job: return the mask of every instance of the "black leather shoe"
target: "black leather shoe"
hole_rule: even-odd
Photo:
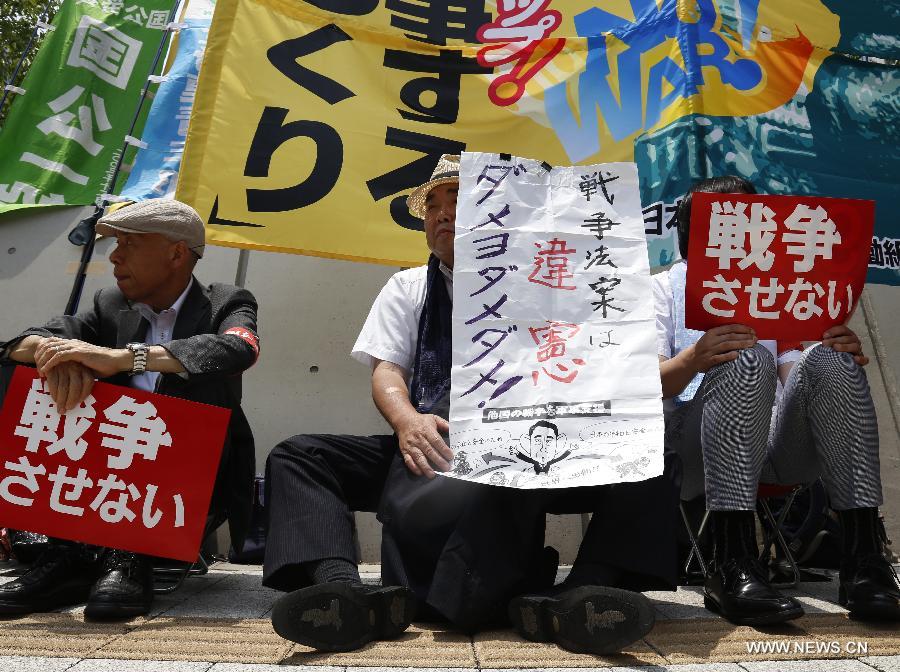
[[[650,632],[655,622],[654,610],[648,599],[639,593],[600,586],[580,586],[551,597],[536,595],[521,596],[511,601],[508,610],[510,619],[518,634],[527,640],[541,642],[553,641],[564,649],[578,653],[608,654],[620,651],[627,645],[640,639]]]
[[[93,564],[84,560],[79,551],[65,547],[51,546],[41,553],[26,573],[14,580],[0,586],[0,614],[12,615],[51,611],[58,608],[85,602],[96,576],[96,569]]]
[[[896,573],[890,563],[880,553],[873,553],[843,563],[840,572],[839,603],[847,609],[852,617],[866,619],[900,620],[900,590]]]
[[[311,586],[288,593],[275,603],[272,614],[273,629],[283,638],[324,651],[350,651],[360,648],[370,641],[396,638],[407,629],[414,615],[415,606],[413,594],[408,588],[397,586],[373,586],[340,582],[330,582]]]
[[[148,558],[138,554],[112,549],[103,556],[102,575],[93,586],[85,609],[85,617],[97,619],[123,619],[146,614],[149,610],[153,600],[152,581],[152,567]]]
[[[728,560],[705,581],[704,602],[706,608],[720,615],[731,622],[740,625],[762,625],[779,623],[800,617],[805,613],[801,605],[793,598],[783,595],[769,585],[765,571],[755,558],[747,556],[742,558]]]

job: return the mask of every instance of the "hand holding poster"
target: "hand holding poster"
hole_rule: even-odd
[[[453,363],[451,375],[450,441],[455,455],[451,477],[517,488],[571,487],[647,479],[662,473],[663,426],[660,382],[647,253],[634,163],[617,163],[578,167],[553,167],[534,160],[492,154],[464,153],[461,161],[454,258]]]
[[[230,410],[100,382],[95,384],[90,395],[77,407],[61,417],[44,385],[33,369],[19,366],[10,384],[0,417],[0,519],[6,525],[66,539],[188,561],[196,561],[228,422]]]
[[[874,201],[829,198],[736,194],[712,194],[696,192],[693,196],[686,293],[685,327],[702,331],[725,323],[751,326],[759,339],[819,340],[829,327],[847,322],[863,289],[874,223]]]

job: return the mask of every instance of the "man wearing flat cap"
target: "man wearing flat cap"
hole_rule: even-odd
[[[30,329],[0,347],[0,362],[33,364],[47,381],[50,394],[60,412],[75,408],[89,395],[95,379],[228,408],[232,410],[205,531],[210,532],[228,517],[232,539],[238,548],[249,525],[255,450],[249,425],[241,409],[241,373],[255,363],[259,350],[256,322],[257,304],[250,291],[218,283],[203,287],[192,273],[205,251],[204,224],[194,209],[175,200],[153,199],[120,208],[98,220],[97,234],[117,239],[110,257],[117,286],[98,290],[90,308],[74,316],[55,317],[43,327]],[[38,612],[87,601],[85,616],[95,618],[126,618],[148,612],[152,599],[152,567],[147,557],[114,549],[100,549],[52,539],[48,549],[23,576],[0,587],[0,615]]]
[[[429,181],[413,191],[407,202],[411,213],[422,218],[430,254],[428,265],[395,273],[376,299],[351,354],[371,367],[373,401],[395,434],[374,436],[298,435],[275,446],[267,461],[269,519],[263,585],[290,592],[275,603],[272,614],[273,629],[285,638],[323,650],[350,650],[374,639],[389,639],[403,633],[413,616],[446,621],[468,633],[510,622],[525,640],[550,641],[575,652],[611,653],[644,636],[655,622],[650,601],[632,590],[674,589],[677,576],[674,532],[677,491],[663,476],[643,483],[543,491],[525,491],[434,476],[449,469],[453,454],[447,443],[450,381],[452,292],[459,157],[444,155]],[[568,580],[553,587],[559,554],[543,545],[546,513],[595,512]],[[382,525],[382,587],[366,586],[360,581],[352,525],[353,510],[377,511]]]

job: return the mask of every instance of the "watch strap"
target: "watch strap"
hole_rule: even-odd
[[[148,356],[149,346],[143,343],[130,343],[125,346],[133,353],[133,363],[130,375],[133,376],[143,374],[146,370]]]

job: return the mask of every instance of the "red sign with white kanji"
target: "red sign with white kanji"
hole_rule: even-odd
[[[196,561],[230,416],[231,410],[97,381],[83,403],[61,417],[35,369],[18,367],[10,384],[0,416],[0,525],[76,541],[187,561]]]
[[[848,320],[863,289],[874,225],[874,201],[817,197],[708,193],[693,193],[685,304],[685,327],[703,331],[719,325],[740,324],[752,327],[759,339],[820,340],[827,329]]]

